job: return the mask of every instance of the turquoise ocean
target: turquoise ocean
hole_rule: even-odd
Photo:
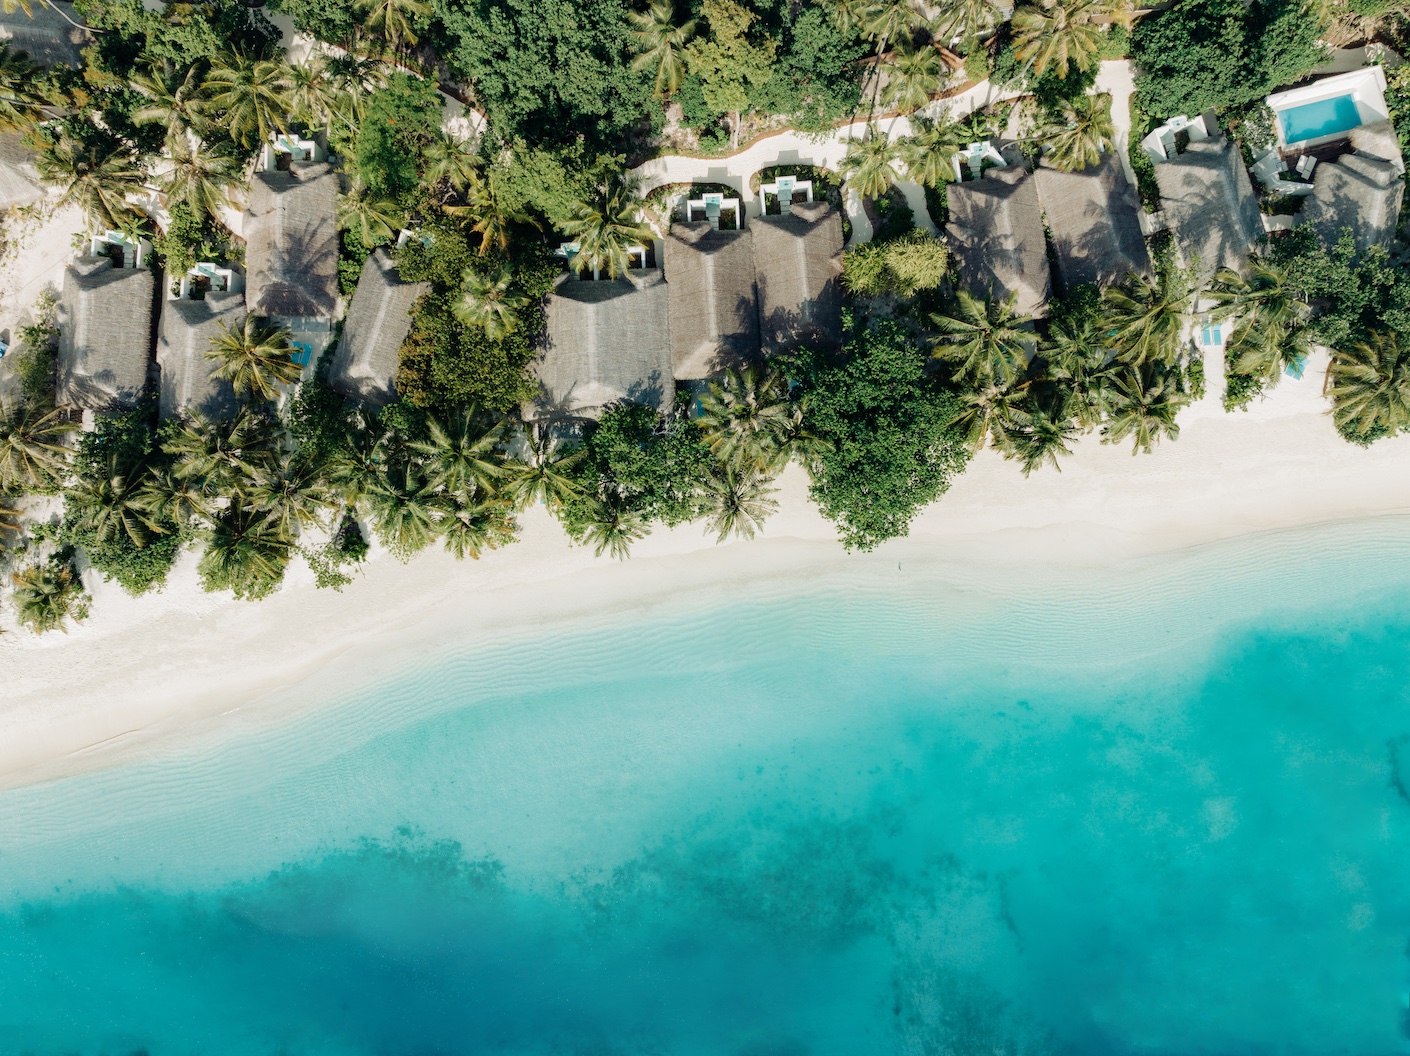
[[[434,656],[285,722],[127,765],[0,793],[0,1054],[728,1054],[732,1056],[1406,1053],[1410,937],[1410,522],[1389,520],[1269,535],[1087,570],[929,565],[919,545],[702,605],[688,598],[633,615],[496,642],[448,636]]]

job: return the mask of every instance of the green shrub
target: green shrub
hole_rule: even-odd
[[[153,239],[153,247],[165,270],[168,281],[176,282],[199,261],[225,261],[226,234],[223,229],[203,214],[198,214],[186,202],[178,202],[171,207],[168,227]]]
[[[417,188],[422,167],[422,153],[441,124],[441,98],[434,82],[397,72],[389,78],[387,86],[374,92],[368,101],[365,115],[359,123],[355,146],[355,167],[359,179],[375,194],[396,198]]]
[[[1224,409],[1231,412],[1238,409],[1247,410],[1252,403],[1264,391],[1265,383],[1263,378],[1226,371],[1225,390],[1222,402]]]
[[[911,232],[915,228],[914,213],[899,189],[893,187],[885,194],[874,200],[872,204],[878,219],[873,235],[873,240],[882,242],[897,239]]]
[[[873,241],[851,249],[844,256],[843,282],[850,291],[861,296],[878,296],[889,293],[908,299],[923,290],[937,289],[948,271],[949,255],[942,241],[926,232],[916,229],[898,239],[885,242]]]

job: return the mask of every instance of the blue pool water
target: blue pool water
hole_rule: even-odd
[[[1355,99],[1350,95],[1343,95],[1279,111],[1285,142],[1291,144],[1325,136],[1335,135],[1359,127],[1362,123]]]
[[[1245,541],[1181,556],[1064,576],[1001,569],[964,578],[880,560],[789,593],[741,591],[733,604],[471,651],[450,642],[440,660],[302,718],[210,749],[0,794],[0,1052],[276,1054],[500,1053],[851,1056],[858,1054],[1392,1054],[1406,1051],[1401,1019],[1410,967],[1410,524],[1394,523]]]

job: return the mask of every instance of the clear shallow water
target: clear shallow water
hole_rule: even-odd
[[[447,647],[444,658],[284,727],[200,753],[0,794],[0,1051],[47,1053],[721,1053],[768,1056],[874,1053],[1398,1053],[1410,964],[1410,540],[1404,524],[1278,537],[1051,583],[1009,572],[995,593],[883,564],[717,609],[491,648]]]

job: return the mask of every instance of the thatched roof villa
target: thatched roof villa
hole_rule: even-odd
[[[649,405],[666,414],[674,407],[674,393],[668,290],[660,270],[631,271],[616,279],[593,280],[564,275],[546,304],[546,337],[535,367],[541,395],[523,410],[526,418],[541,420],[595,418],[609,405],[624,400]]]
[[[1402,204],[1404,163],[1394,128],[1389,120],[1364,125],[1352,130],[1349,137],[1353,152],[1318,165],[1312,174],[1313,188],[1298,217],[1298,223],[1312,226],[1327,246],[1334,245],[1348,228],[1351,232],[1359,254],[1376,245],[1389,246],[1395,236]]]
[[[60,407],[97,411],[132,406],[146,386],[151,355],[151,328],[155,285],[153,273],[146,267],[115,269],[109,256],[78,257],[67,269],[58,313],[57,402]]]
[[[1054,246],[1058,284],[1065,293],[1082,284],[1112,285],[1130,274],[1150,275],[1151,263],[1138,217],[1139,201],[1127,181],[1119,158],[1114,152],[1104,155],[1098,164],[1077,172],[1065,172],[1042,164],[1033,175]]]
[[[946,235],[957,262],[960,281],[973,292],[987,291],[1001,298],[1016,295],[1016,311],[1025,316],[1042,315],[1049,295],[1050,280],[1041,206],[1036,182],[1020,163],[1008,167],[988,170],[983,178],[950,185],[948,192],[950,217]]]
[[[1155,171],[1166,217],[1187,265],[1197,264],[1202,275],[1208,277],[1220,268],[1243,269],[1251,251],[1266,235],[1258,202],[1238,146],[1220,134],[1204,140],[1190,143],[1182,153],[1156,164]]]
[[[306,164],[293,163],[288,171],[258,172],[253,179],[244,228],[247,245],[247,302],[251,313],[273,319],[331,318],[336,306],[338,246],[336,216],[338,177],[326,162]]]
[[[760,346],[755,282],[754,237],[751,230],[718,231],[708,221],[672,224],[664,249],[665,276],[668,288],[672,355],[675,379],[692,380],[710,377],[721,370],[758,359]]]
[[[841,341],[841,282],[843,241],[841,219],[825,201],[794,204],[789,214],[760,217],[754,224],[754,250],[760,321],[764,350],[770,355],[790,350],[804,343],[835,345]]]
[[[385,248],[378,248],[364,264],[333,359],[329,382],[332,387],[346,396],[379,406],[396,400],[395,379],[399,364],[399,350],[410,329],[414,303],[430,288],[426,282],[402,282],[395,263]]]
[[[21,7],[9,12],[0,9],[0,43],[8,44],[13,50],[23,50],[37,65],[48,66],[62,63],[77,69],[82,63],[80,49],[93,41],[92,33],[84,27],[84,20],[67,0],[52,0],[52,5],[35,0],[28,15]]]
[[[227,420],[235,414],[238,404],[230,383],[214,377],[218,363],[206,354],[223,326],[234,328],[240,326],[246,313],[243,293],[209,292],[203,300],[172,298],[163,302],[157,349],[157,361],[160,368],[160,414],[164,420],[197,411],[212,420]]]

